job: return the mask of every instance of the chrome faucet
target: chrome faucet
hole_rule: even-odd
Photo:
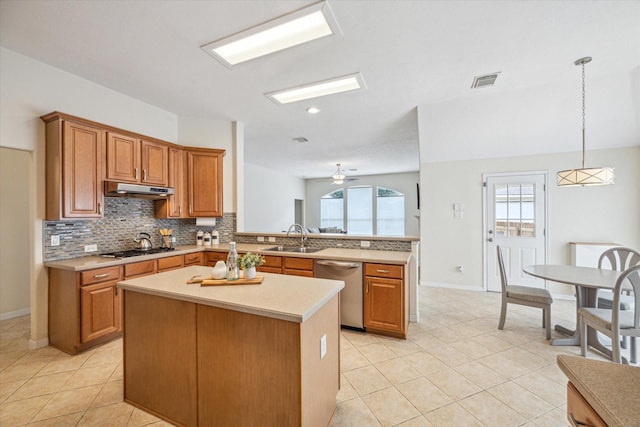
[[[290,236],[292,229],[295,231],[299,229],[301,241],[300,242],[300,247],[303,248],[306,240],[307,239],[306,234],[303,227],[299,224],[292,224],[289,228],[287,232],[287,237],[291,237]]]

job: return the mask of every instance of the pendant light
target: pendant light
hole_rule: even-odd
[[[341,163],[337,163],[337,169],[336,173],[332,176],[333,180],[333,184],[340,184],[344,183],[345,176],[341,170],[340,165],[341,167]]]
[[[557,186],[565,187],[576,186],[582,186],[605,185],[614,183],[614,172],[612,167],[604,167],[586,168],[585,150],[586,152],[585,143],[585,64],[589,63],[592,59],[591,57],[585,57],[575,61],[576,66],[582,65],[582,168],[559,171],[557,174]]]

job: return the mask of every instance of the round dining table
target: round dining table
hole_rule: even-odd
[[[596,307],[598,289],[613,290],[622,271],[610,270],[588,267],[565,265],[531,265],[523,268],[523,272],[534,277],[575,286],[576,292],[576,329],[570,329],[560,325],[555,325],[554,329],[568,337],[551,339],[551,345],[580,345],[580,335],[578,329],[579,320],[578,310],[583,307]],[[600,341],[596,330],[588,327],[587,341],[588,345],[611,358],[611,350]]]

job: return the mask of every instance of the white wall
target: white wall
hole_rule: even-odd
[[[558,154],[450,162],[421,163],[421,189],[423,194],[421,225],[421,284],[449,284],[481,289],[483,284],[483,206],[482,175],[490,173],[536,171],[548,171],[549,180],[548,191],[548,262],[556,264],[570,264],[569,242],[614,242],[640,249],[640,147],[587,151],[590,166],[614,166],[616,175],[615,185],[596,187],[558,188],[555,184],[556,171],[580,166],[581,152]],[[465,203],[464,220],[453,220],[452,207],[454,202]],[[552,286],[551,292],[571,293],[572,289],[562,286]],[[455,272],[455,265],[465,265],[464,273]]]
[[[31,161],[29,152],[25,151],[0,147],[0,286],[0,320],[29,313],[30,299],[30,267],[29,263],[30,255],[29,216],[25,214],[29,212],[29,195],[30,178],[29,174]]]
[[[415,217],[421,213],[417,208],[417,190],[416,185],[419,181],[419,172],[412,172],[410,173],[390,174],[363,176],[358,176],[358,181],[342,185],[361,185],[380,186],[397,190],[405,195],[405,236],[419,236],[419,220]],[[306,182],[306,189],[307,201],[305,210],[306,212],[306,227],[319,227],[320,223],[320,201],[321,197],[330,192],[336,190],[340,186],[332,185],[330,181],[322,181],[309,178]]]
[[[244,227],[244,232],[279,232],[286,231],[295,221],[295,208],[294,201],[298,199],[305,200],[305,184],[303,179],[247,163],[244,164],[245,180],[244,203],[245,203],[244,218],[245,222]]]
[[[44,216],[44,124],[38,117],[53,111],[59,111],[172,142],[178,142],[179,119],[176,115],[71,74],[0,47],[0,146],[26,150],[31,152],[30,179],[29,204],[31,208],[29,215],[29,230],[21,230],[21,234],[30,236],[31,302],[31,346],[47,345],[47,321],[48,285],[46,272],[42,260],[42,220]],[[226,148],[230,140],[224,125],[217,121],[211,121],[204,124],[195,123],[186,118],[180,118],[183,129],[183,139],[193,145],[208,144],[210,140],[224,140],[222,148]],[[225,196],[233,193],[227,188],[233,188],[233,180],[225,180]],[[227,152],[225,162],[232,161],[232,153]],[[4,204],[4,195],[0,193],[0,203]]]

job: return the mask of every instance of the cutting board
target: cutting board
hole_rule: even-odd
[[[258,275],[252,279],[241,278],[234,281],[229,281],[225,279],[213,279],[210,277],[202,279],[191,279],[186,283],[200,283],[201,286],[223,286],[246,285],[250,285],[261,284],[263,280],[264,276]]]

